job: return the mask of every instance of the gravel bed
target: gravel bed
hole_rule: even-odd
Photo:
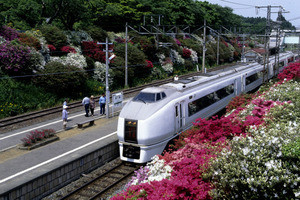
[[[98,175],[103,173],[113,166],[115,166],[122,162],[119,158],[117,158],[101,167],[98,168],[91,172],[87,174],[82,175],[82,177],[75,181],[62,188],[48,196],[42,199],[43,200],[57,200],[68,194],[68,193],[81,186],[88,182],[93,178],[97,177]],[[128,178],[124,180],[108,191],[105,195],[104,199],[110,199],[113,195],[117,194],[123,190],[124,190],[125,185],[131,180],[131,177],[128,177]]]

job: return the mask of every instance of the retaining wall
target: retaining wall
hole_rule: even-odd
[[[64,165],[46,173],[28,182],[14,188],[0,195],[0,200],[38,200],[53,193],[54,192],[79,178],[84,173],[88,173],[95,169],[116,158],[119,156],[119,150],[118,141],[115,141],[99,149],[85,155],[70,162]]]

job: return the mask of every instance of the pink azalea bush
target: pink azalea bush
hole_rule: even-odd
[[[279,74],[278,75],[278,79],[282,81],[285,79],[288,81],[288,80],[295,79],[299,79],[300,77],[300,63],[298,62],[294,63],[292,63],[288,65],[288,66],[284,68],[282,72]]]
[[[9,41],[4,43],[0,44],[0,61],[1,59],[0,67],[2,70],[7,72],[11,74],[20,71],[24,71],[26,67],[29,67],[29,64],[31,60],[31,51],[29,47],[26,47],[22,45],[16,45]]]
[[[244,107],[236,107],[231,112],[224,116],[220,117],[215,116],[210,119],[197,119],[194,123],[194,127],[184,133],[176,140],[174,145],[170,147],[170,151],[166,152],[158,158],[163,161],[164,165],[172,167],[171,176],[158,181],[145,181],[150,174],[151,167],[144,170],[138,170],[136,179],[140,179],[136,185],[132,185],[124,191],[112,198],[113,200],[130,199],[210,199],[214,198],[221,199],[249,199],[252,197],[256,199],[265,199],[269,197],[284,197],[289,191],[289,196],[300,194],[299,187],[299,183],[293,182],[288,182],[289,179],[294,180],[298,180],[297,175],[289,174],[288,171],[298,170],[294,167],[300,164],[285,165],[290,162],[284,162],[284,168],[289,170],[285,170],[276,171],[276,167],[281,168],[280,161],[271,160],[277,158],[281,158],[280,142],[286,141],[288,133],[285,126],[281,131],[285,132],[286,139],[280,137],[280,131],[275,134],[273,130],[280,129],[277,124],[273,124],[273,121],[282,121],[279,115],[284,115],[289,121],[285,121],[286,125],[292,122],[299,113],[291,101],[286,101],[287,96],[277,97],[275,90],[271,88],[269,92],[260,93],[252,100],[243,98],[239,104]],[[281,177],[289,177],[282,182],[275,179],[273,181],[269,174],[265,174],[265,167],[273,173]],[[280,194],[272,193],[272,187],[276,187],[279,190],[283,189],[285,184],[289,187]],[[291,125],[291,132],[297,133],[297,123]],[[249,170],[259,173],[263,173],[258,177],[253,177]],[[299,68],[295,70],[288,70],[292,72],[296,78],[299,72]],[[279,76],[292,77],[285,71]],[[258,156],[250,157],[260,148]],[[259,178],[271,179],[270,182],[265,182]],[[265,133],[267,129],[272,130],[269,136]],[[298,95],[294,94],[292,99],[297,101]],[[290,91],[295,91],[294,87],[289,87]],[[255,150],[249,150],[253,144]],[[229,152],[235,152],[231,158]],[[263,158],[267,155],[272,159]],[[259,166],[255,162],[259,159]],[[242,163],[250,163],[248,166]],[[292,117],[288,114],[292,112]],[[234,159],[236,157],[240,158],[238,160]],[[252,180],[257,180],[257,184]],[[285,156],[283,160],[288,159]],[[225,167],[231,165],[228,169]],[[257,131],[262,128],[261,132]]]
[[[2,36],[5,40],[10,41],[17,39],[19,37],[19,33],[14,29],[10,27],[6,26],[2,26],[0,29],[0,36]]]

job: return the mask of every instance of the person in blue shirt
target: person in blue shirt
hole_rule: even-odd
[[[104,115],[105,113],[105,109],[106,99],[105,94],[102,94],[99,99],[100,111],[100,115]]]
[[[63,127],[66,131],[67,120],[68,116],[68,113],[66,109],[69,107],[65,105],[63,106],[62,117],[63,123]]]
[[[85,108],[86,115],[84,116],[88,117],[89,115],[90,100],[88,97],[86,97],[82,100],[82,104]]]

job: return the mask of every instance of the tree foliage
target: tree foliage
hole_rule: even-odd
[[[204,18],[213,28],[219,28],[220,25],[227,27],[238,26],[252,26],[253,28],[248,30],[254,30],[258,31],[265,26],[265,18],[247,18],[234,14],[232,8],[219,6],[221,5],[213,4],[206,1],[180,0],[162,0],[158,1],[154,0],[91,0],[88,1],[84,0],[18,0],[0,0],[0,23],[12,23],[15,28],[22,29],[26,29],[33,28],[46,23],[55,25],[68,30],[82,28],[94,25],[108,31],[124,31],[125,22],[128,22],[131,26],[136,27],[144,23],[148,25],[155,25],[159,24],[170,25],[188,25],[193,26],[203,24]],[[291,23],[287,22],[283,17],[280,18],[283,20],[282,27],[287,29],[294,28]],[[159,19],[158,15],[162,16]]]
[[[57,96],[61,97],[70,96],[75,97],[76,95],[80,95],[80,92],[84,91],[87,78],[85,72],[81,71],[76,67],[69,65],[66,66],[60,63],[56,62],[51,62],[46,65],[44,70],[38,73],[40,76],[35,77],[34,80],[35,84],[42,87],[47,91],[57,95]],[[82,87],[81,91],[77,89]],[[46,74],[47,76],[44,75]]]

